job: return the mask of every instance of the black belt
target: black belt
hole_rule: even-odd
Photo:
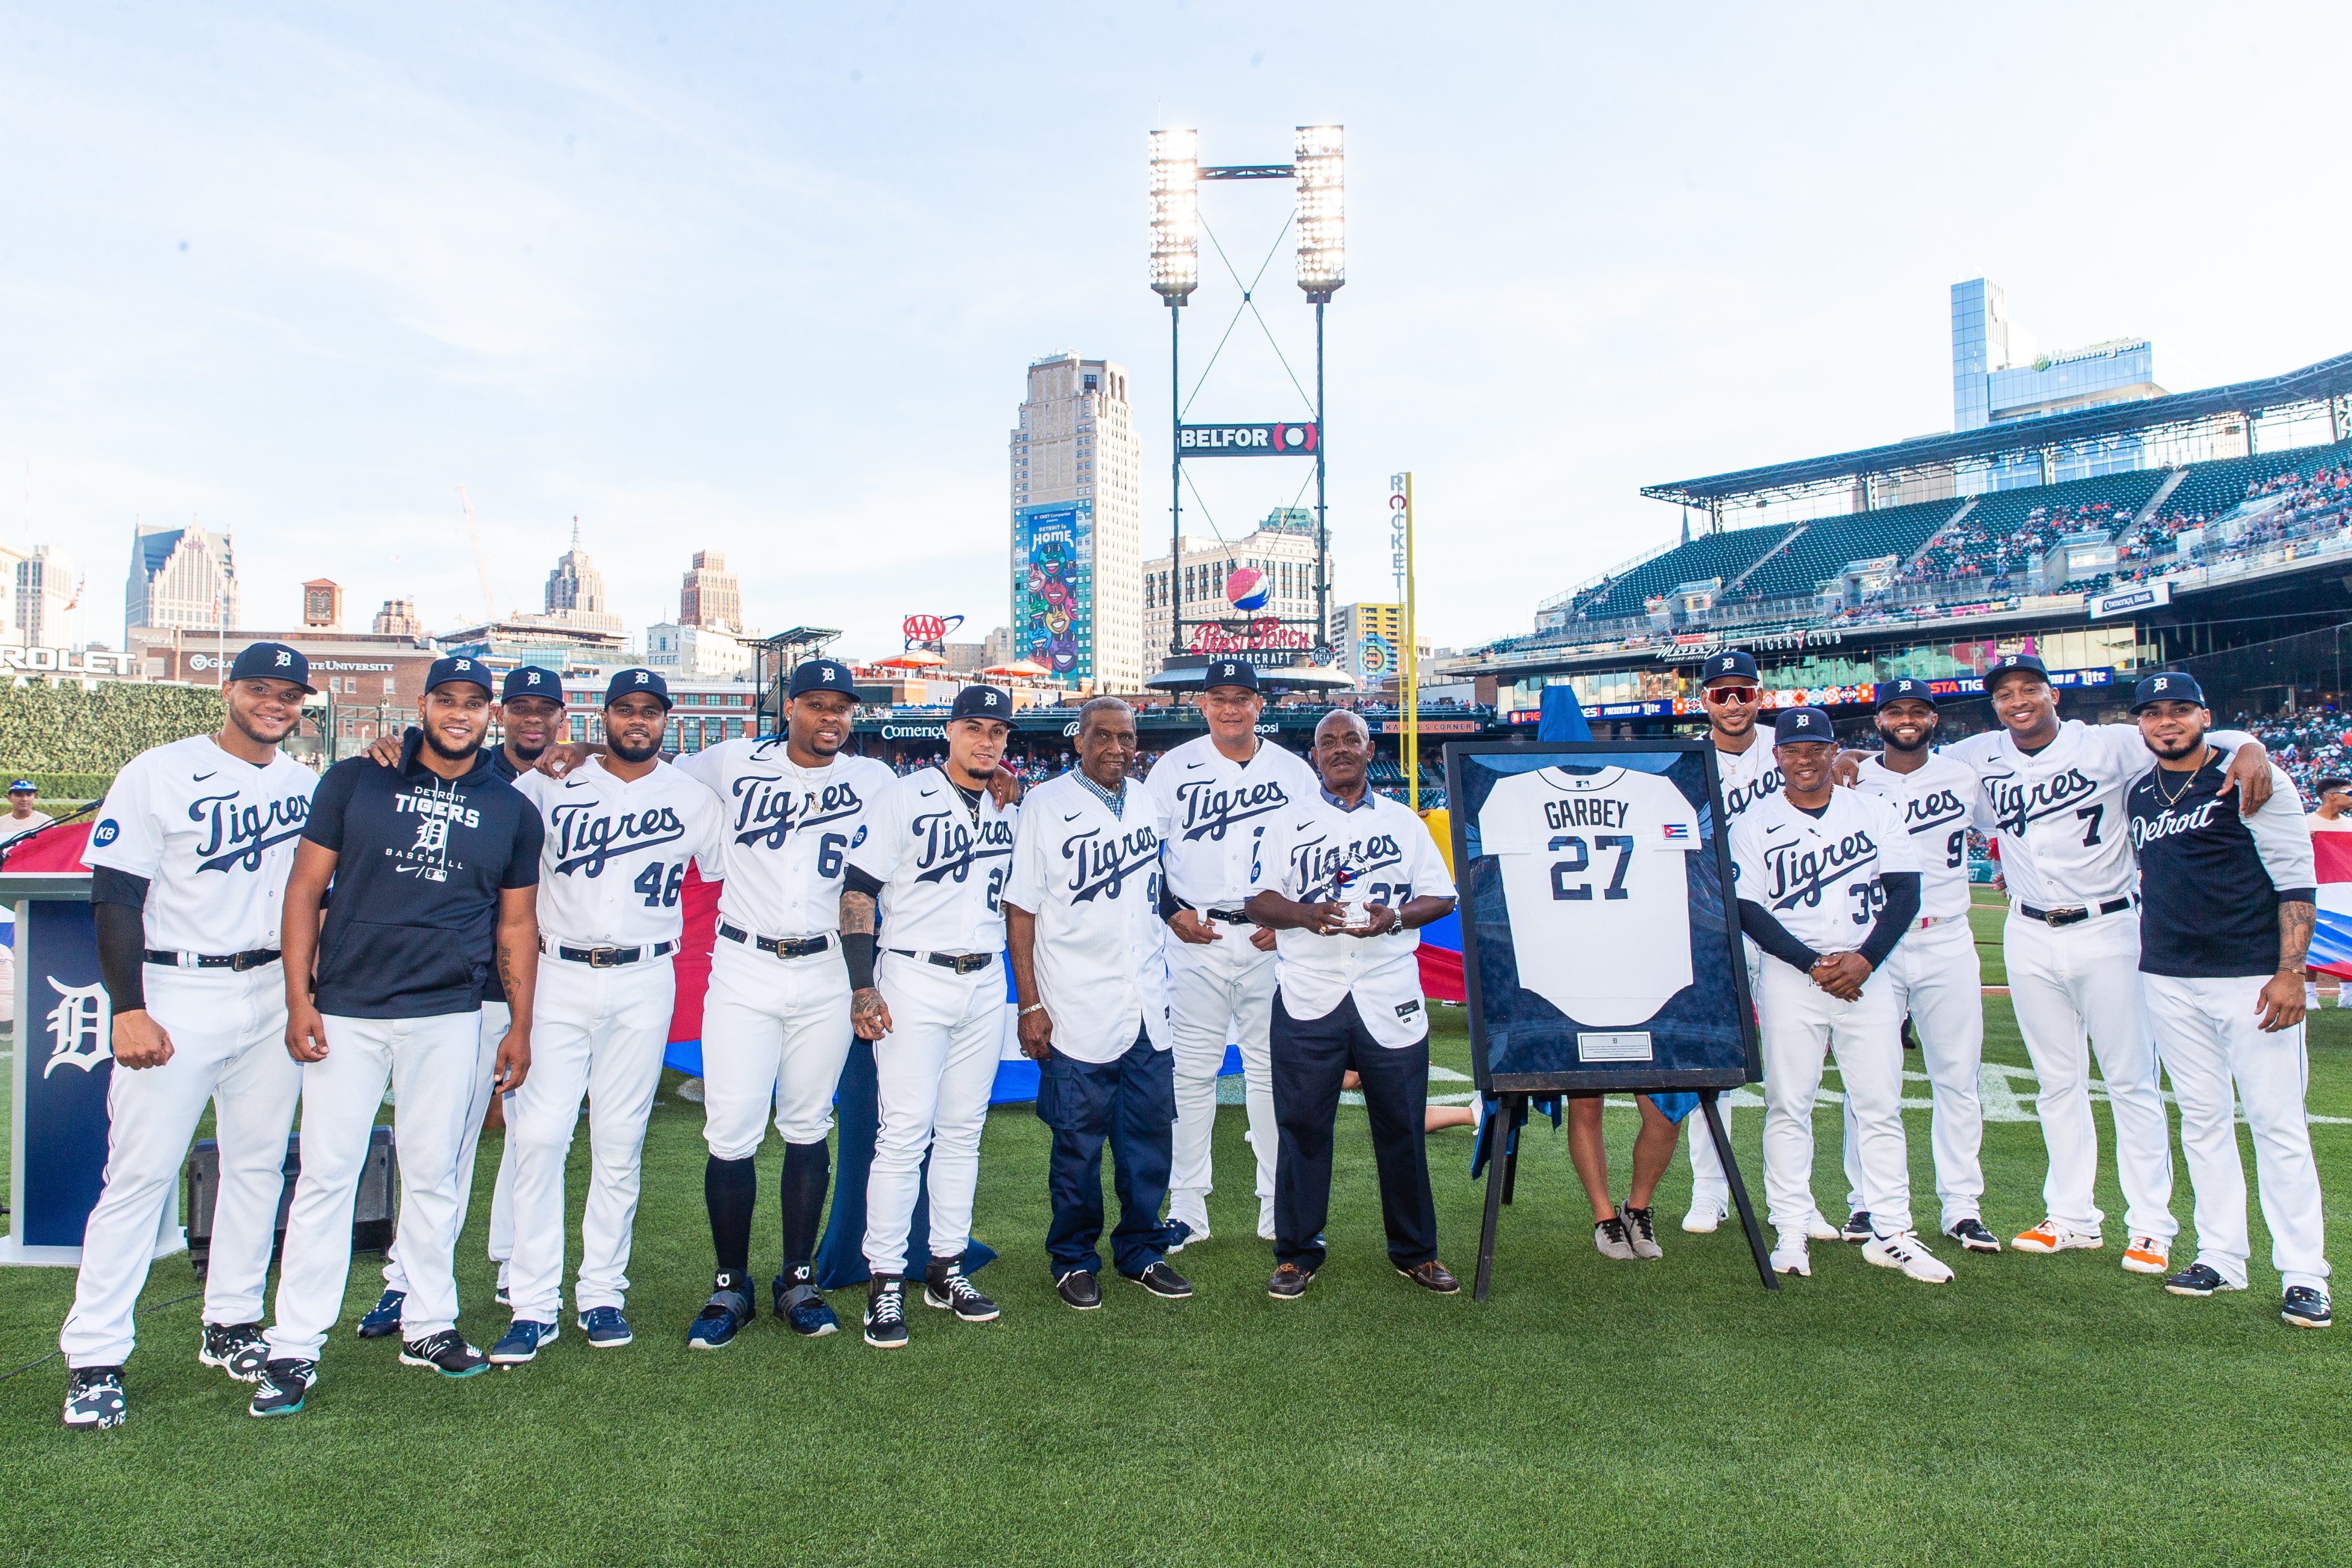
[[[1255,922],[1246,913],[1238,911],[1229,912],[1204,908],[1195,912],[1203,919],[1235,925],[1252,925]]]
[[[983,969],[994,961],[995,954],[950,954],[932,952],[929,953],[889,948],[890,953],[929,963],[961,975],[967,975]]]
[[[152,949],[142,951],[145,963],[175,967],[226,968],[237,972],[243,972],[279,961],[280,950],[265,948],[227,955],[205,955]]]
[[[747,944],[762,952],[770,953],[782,959],[802,958],[823,953],[832,946],[831,936],[823,936],[796,939],[778,939],[758,936],[722,922],[717,928],[719,936],[739,944]]]
[[[608,946],[587,948],[549,945],[542,937],[540,950],[567,961],[582,963],[599,968],[624,966],[668,955],[676,950],[677,943],[667,941],[648,946],[621,947]]]
[[[2018,906],[2019,912],[2028,918],[2042,922],[2053,927],[2063,927],[2092,919],[2093,911],[2079,907],[2046,911],[2021,903]],[[2124,897],[2102,903],[2095,913],[2104,915],[2128,909],[2132,904],[2131,898]]]

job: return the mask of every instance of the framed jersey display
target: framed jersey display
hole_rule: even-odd
[[[1476,1084],[1483,1094],[1722,1090],[1761,1080],[1760,1056],[1748,991],[1713,746],[1704,739],[1607,742],[1477,742],[1447,744],[1444,751]]]

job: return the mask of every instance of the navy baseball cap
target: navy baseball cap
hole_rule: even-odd
[[[425,689],[427,693],[450,681],[468,683],[480,686],[487,696],[492,693],[491,672],[483,662],[470,656],[450,656],[436,661],[429,669]]]
[[[1709,656],[1703,664],[1701,677],[1702,684],[1717,678],[1736,676],[1760,682],[1759,668],[1751,653],[1741,650],[1727,650]]]
[[[290,682],[315,695],[315,688],[309,685],[307,657],[299,650],[280,643],[261,642],[247,645],[236,658],[228,677],[230,681],[251,679],[271,679]]]
[[[2015,653],[2000,656],[1986,667],[1983,678],[1984,688],[1988,695],[1994,691],[2000,679],[2008,673],[2022,671],[2040,675],[2047,683],[2048,672],[2042,662],[2034,654]]]
[[[2144,678],[2137,683],[2132,710],[2135,714],[2156,703],[2165,701],[2187,701],[2206,706],[2206,700],[2198,681],[2189,674],[2179,672],[2162,672]]]
[[[7,792],[13,794],[21,792],[31,793],[37,793],[37,787],[33,781],[20,779],[11,783]]]
[[[1260,691],[1258,672],[1253,664],[1242,660],[1223,659],[1211,662],[1203,671],[1202,690],[1206,691],[1221,686],[1238,686],[1254,692]]]
[[[658,699],[666,710],[674,705],[663,675],[644,668],[633,667],[616,672],[608,683],[604,701],[608,707],[621,696],[638,692],[649,693]]]
[[[562,705],[564,698],[560,676],[554,672],[540,667],[525,665],[511,670],[504,676],[499,695],[500,702],[509,702],[520,696],[538,696]]]
[[[1781,711],[1776,717],[1774,737],[1775,746],[1799,742],[1819,742],[1834,744],[1835,737],[1831,718],[1824,709],[1815,706],[1800,706]]]
[[[954,698],[950,716],[950,722],[966,718],[995,719],[1011,725],[1014,707],[1008,695],[999,688],[984,685],[973,685],[962,688]]]
[[[1934,707],[1937,706],[1928,681],[1906,675],[1889,682],[1878,683],[1876,689],[1875,707],[1881,710],[1897,700],[1917,700]]]
[[[856,698],[858,694],[847,665],[827,659],[815,659],[803,662],[793,669],[787,693],[788,697],[795,697],[814,692],[825,691],[839,693]]]

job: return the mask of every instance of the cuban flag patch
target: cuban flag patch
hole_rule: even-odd
[[[1668,822],[1661,824],[1662,841],[1672,843],[1685,843],[1690,841],[1692,837],[1690,825],[1683,822]]]

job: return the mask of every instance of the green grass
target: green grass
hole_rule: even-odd
[[[244,1416],[245,1389],[194,1364],[198,1308],[184,1259],[156,1265],[130,1381],[131,1422],[109,1435],[61,1431],[58,1362],[0,1384],[0,1563],[1454,1563],[2305,1562],[2341,1558],[2352,1484],[2344,1426],[2352,1334],[2284,1329],[2257,1212],[2252,1291],[2182,1301],[2118,1269],[2120,1197],[2103,1183],[2111,1244],[2102,1253],[1952,1258],[1957,1283],[1926,1288],[1819,1243],[1813,1277],[1765,1293],[1734,1228],[1694,1239],[1668,1226],[1664,1262],[1629,1266],[1599,1258],[1562,1141],[1545,1124],[1528,1136],[1515,1207],[1506,1211],[1492,1301],[1423,1296],[1387,1268],[1360,1113],[1346,1112],[1329,1266],[1298,1304],[1266,1300],[1267,1249],[1253,1238],[1237,1106],[1220,1118],[1214,1239],[1177,1260],[1200,1291],[1189,1303],[1158,1302],[1115,1281],[1103,1311],[1080,1316],[1055,1303],[1043,1260],[1045,1131],[1024,1106],[990,1119],[977,1228],[1004,1257],[982,1277],[1005,1311],[995,1325],[961,1328],[919,1309],[911,1349],[886,1356],[847,1335],[800,1343],[766,1320],[724,1354],[689,1354],[680,1342],[708,1285],[698,1109],[667,1094],[652,1124],[630,1311],[638,1343],[598,1354],[569,1333],[530,1368],[449,1383],[338,1332],[308,1413],[268,1424]],[[2015,1122],[1987,1128],[1988,1219],[2004,1237],[2041,1218],[2039,1126]],[[61,1270],[0,1270],[0,1368],[48,1351],[72,1288]],[[1466,1180],[1467,1134],[1432,1139],[1445,1259],[1468,1275],[1481,1192]],[[2331,1010],[2314,1023],[2311,1110],[2352,1117],[2352,1019]],[[500,1329],[478,1243],[498,1140],[489,1136],[461,1267],[467,1331],[485,1345]],[[2340,1234],[2352,1126],[2313,1129]],[[1816,1191],[1828,1212],[1842,1199],[1834,1108],[1821,1114]],[[1932,1215],[1925,1113],[1909,1114],[1916,1195]],[[1989,1001],[1991,1055],[2023,1061],[2005,1001]],[[772,1143],[754,1267],[774,1264]],[[1467,1069],[1460,1013],[1443,1018],[1436,1060]],[[376,1292],[374,1260],[359,1260],[348,1304],[354,1318]],[[1759,1113],[1735,1118],[1743,1166],[1755,1179]],[[1678,1218],[1688,1180],[1679,1159],[1660,1206]],[[1609,1117],[1621,1180],[1633,1117]]]

